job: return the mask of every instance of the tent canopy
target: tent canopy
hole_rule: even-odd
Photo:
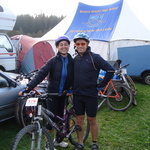
[[[138,19],[129,7],[125,0],[120,0],[116,2],[108,5],[96,6],[88,5],[80,2],[77,8],[75,13],[71,15],[69,15],[65,18],[55,27],[47,33],[42,37],[40,37],[44,40],[49,40],[53,47],[54,45],[54,41],[58,36],[62,35],[66,35],[72,40],[75,34],[82,32],[88,34],[91,40],[90,45],[92,47],[92,51],[98,53],[107,60],[116,60],[118,57],[117,52],[117,48],[120,47],[139,45],[142,45],[149,44],[150,40],[150,30],[147,29]],[[71,54],[74,54],[74,50],[72,49],[70,51]],[[73,44],[72,42],[71,49],[72,47],[73,49]]]
[[[54,51],[53,51],[52,47],[49,42],[44,41],[40,41],[29,36],[23,35],[18,35],[11,37],[13,43],[16,49],[18,55],[17,60],[18,58],[18,64],[19,72],[22,72],[27,73],[31,71],[36,69],[40,69],[49,59],[55,55]]]

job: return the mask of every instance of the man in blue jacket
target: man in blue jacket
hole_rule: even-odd
[[[77,125],[80,125],[83,129],[84,127],[84,122],[85,112],[86,112],[88,120],[90,124],[90,128],[92,137],[92,150],[98,150],[97,140],[98,134],[98,125],[96,119],[97,108],[98,102],[98,90],[106,85],[112,77],[114,73],[114,68],[106,61],[99,55],[92,52],[91,53],[91,49],[89,45],[90,39],[89,41],[89,36],[83,33],[79,33],[74,37],[75,49],[77,55],[74,59],[74,81],[73,86],[74,106],[77,117],[76,120]],[[83,130],[79,132],[77,132],[78,139],[78,143],[75,149],[76,150],[82,150],[84,149],[83,138]],[[101,69],[107,72],[106,73],[104,80],[98,85],[97,86],[97,81],[100,69]]]

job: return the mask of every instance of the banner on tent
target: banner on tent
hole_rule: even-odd
[[[88,5],[81,3],[79,3],[76,13],[76,14],[70,26],[66,32],[65,35],[66,35],[71,39],[73,39],[74,35],[75,35],[80,32],[83,32],[89,35],[90,37],[90,39],[97,40],[105,41],[109,41],[111,38],[115,29],[122,7],[123,0],[121,0],[117,2],[109,5],[101,6],[94,6]]]

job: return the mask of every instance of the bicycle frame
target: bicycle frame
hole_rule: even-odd
[[[111,79],[106,86],[103,91],[101,89],[99,92],[100,96],[103,97],[108,98],[106,97],[115,98],[119,98],[120,96],[117,91],[112,81],[112,79]],[[107,95],[106,94],[107,91],[110,86],[114,89],[116,95],[115,96]]]
[[[36,120],[42,120],[43,118],[57,130],[63,137],[67,137],[68,138],[73,131],[74,133],[75,125],[74,127],[70,133],[67,133],[67,113],[72,114],[74,116],[76,115],[72,112],[68,110],[67,111],[67,106],[68,100],[66,96],[64,108],[64,112],[63,117],[61,117],[53,113],[47,109],[42,106],[42,104],[38,104],[38,111],[37,116],[35,116],[33,120],[36,122],[38,121]],[[57,119],[62,122],[62,128],[61,130],[57,123],[54,122],[49,116],[53,117],[53,118]],[[73,123],[75,124],[75,122]]]
[[[119,98],[120,96],[115,87],[113,83],[113,82],[112,78],[108,83],[104,89],[105,90],[100,90],[98,94],[99,96],[103,98],[103,99],[98,105],[98,111],[100,108],[107,99],[108,97],[115,98]],[[114,89],[116,95],[115,96],[107,95],[106,94],[107,91],[110,86]]]

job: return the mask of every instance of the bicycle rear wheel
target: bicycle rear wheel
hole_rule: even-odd
[[[36,124],[32,124],[34,125],[29,125],[25,127],[21,130],[18,133],[15,137],[11,145],[11,146],[10,150],[34,150],[38,149],[38,141],[39,133],[37,129],[38,129]],[[42,128],[42,133],[40,145],[40,150],[54,150],[53,142],[51,137],[47,130],[44,128]]]
[[[114,98],[108,97],[107,99],[107,103],[110,108],[116,111],[123,111],[127,109],[132,105],[133,99],[133,94],[131,90],[131,89],[126,86],[121,84],[119,84],[115,85],[115,87],[116,88],[118,95],[119,93],[119,98]],[[109,88],[107,92],[107,95],[112,96],[116,96],[116,92],[113,88]]]
[[[82,127],[76,126],[75,125],[75,119],[76,121],[76,117],[74,115],[70,114],[69,114],[67,123],[68,125],[68,133],[72,131],[75,126],[75,128],[75,130],[83,130],[80,128]],[[87,139],[90,131],[90,127],[89,123],[87,119],[85,119],[84,124],[84,134],[83,141],[84,143]],[[75,131],[73,132],[72,133],[69,138],[69,140],[71,144],[76,146],[78,142],[77,134],[76,131]],[[79,131],[77,131],[77,132],[81,132]]]

